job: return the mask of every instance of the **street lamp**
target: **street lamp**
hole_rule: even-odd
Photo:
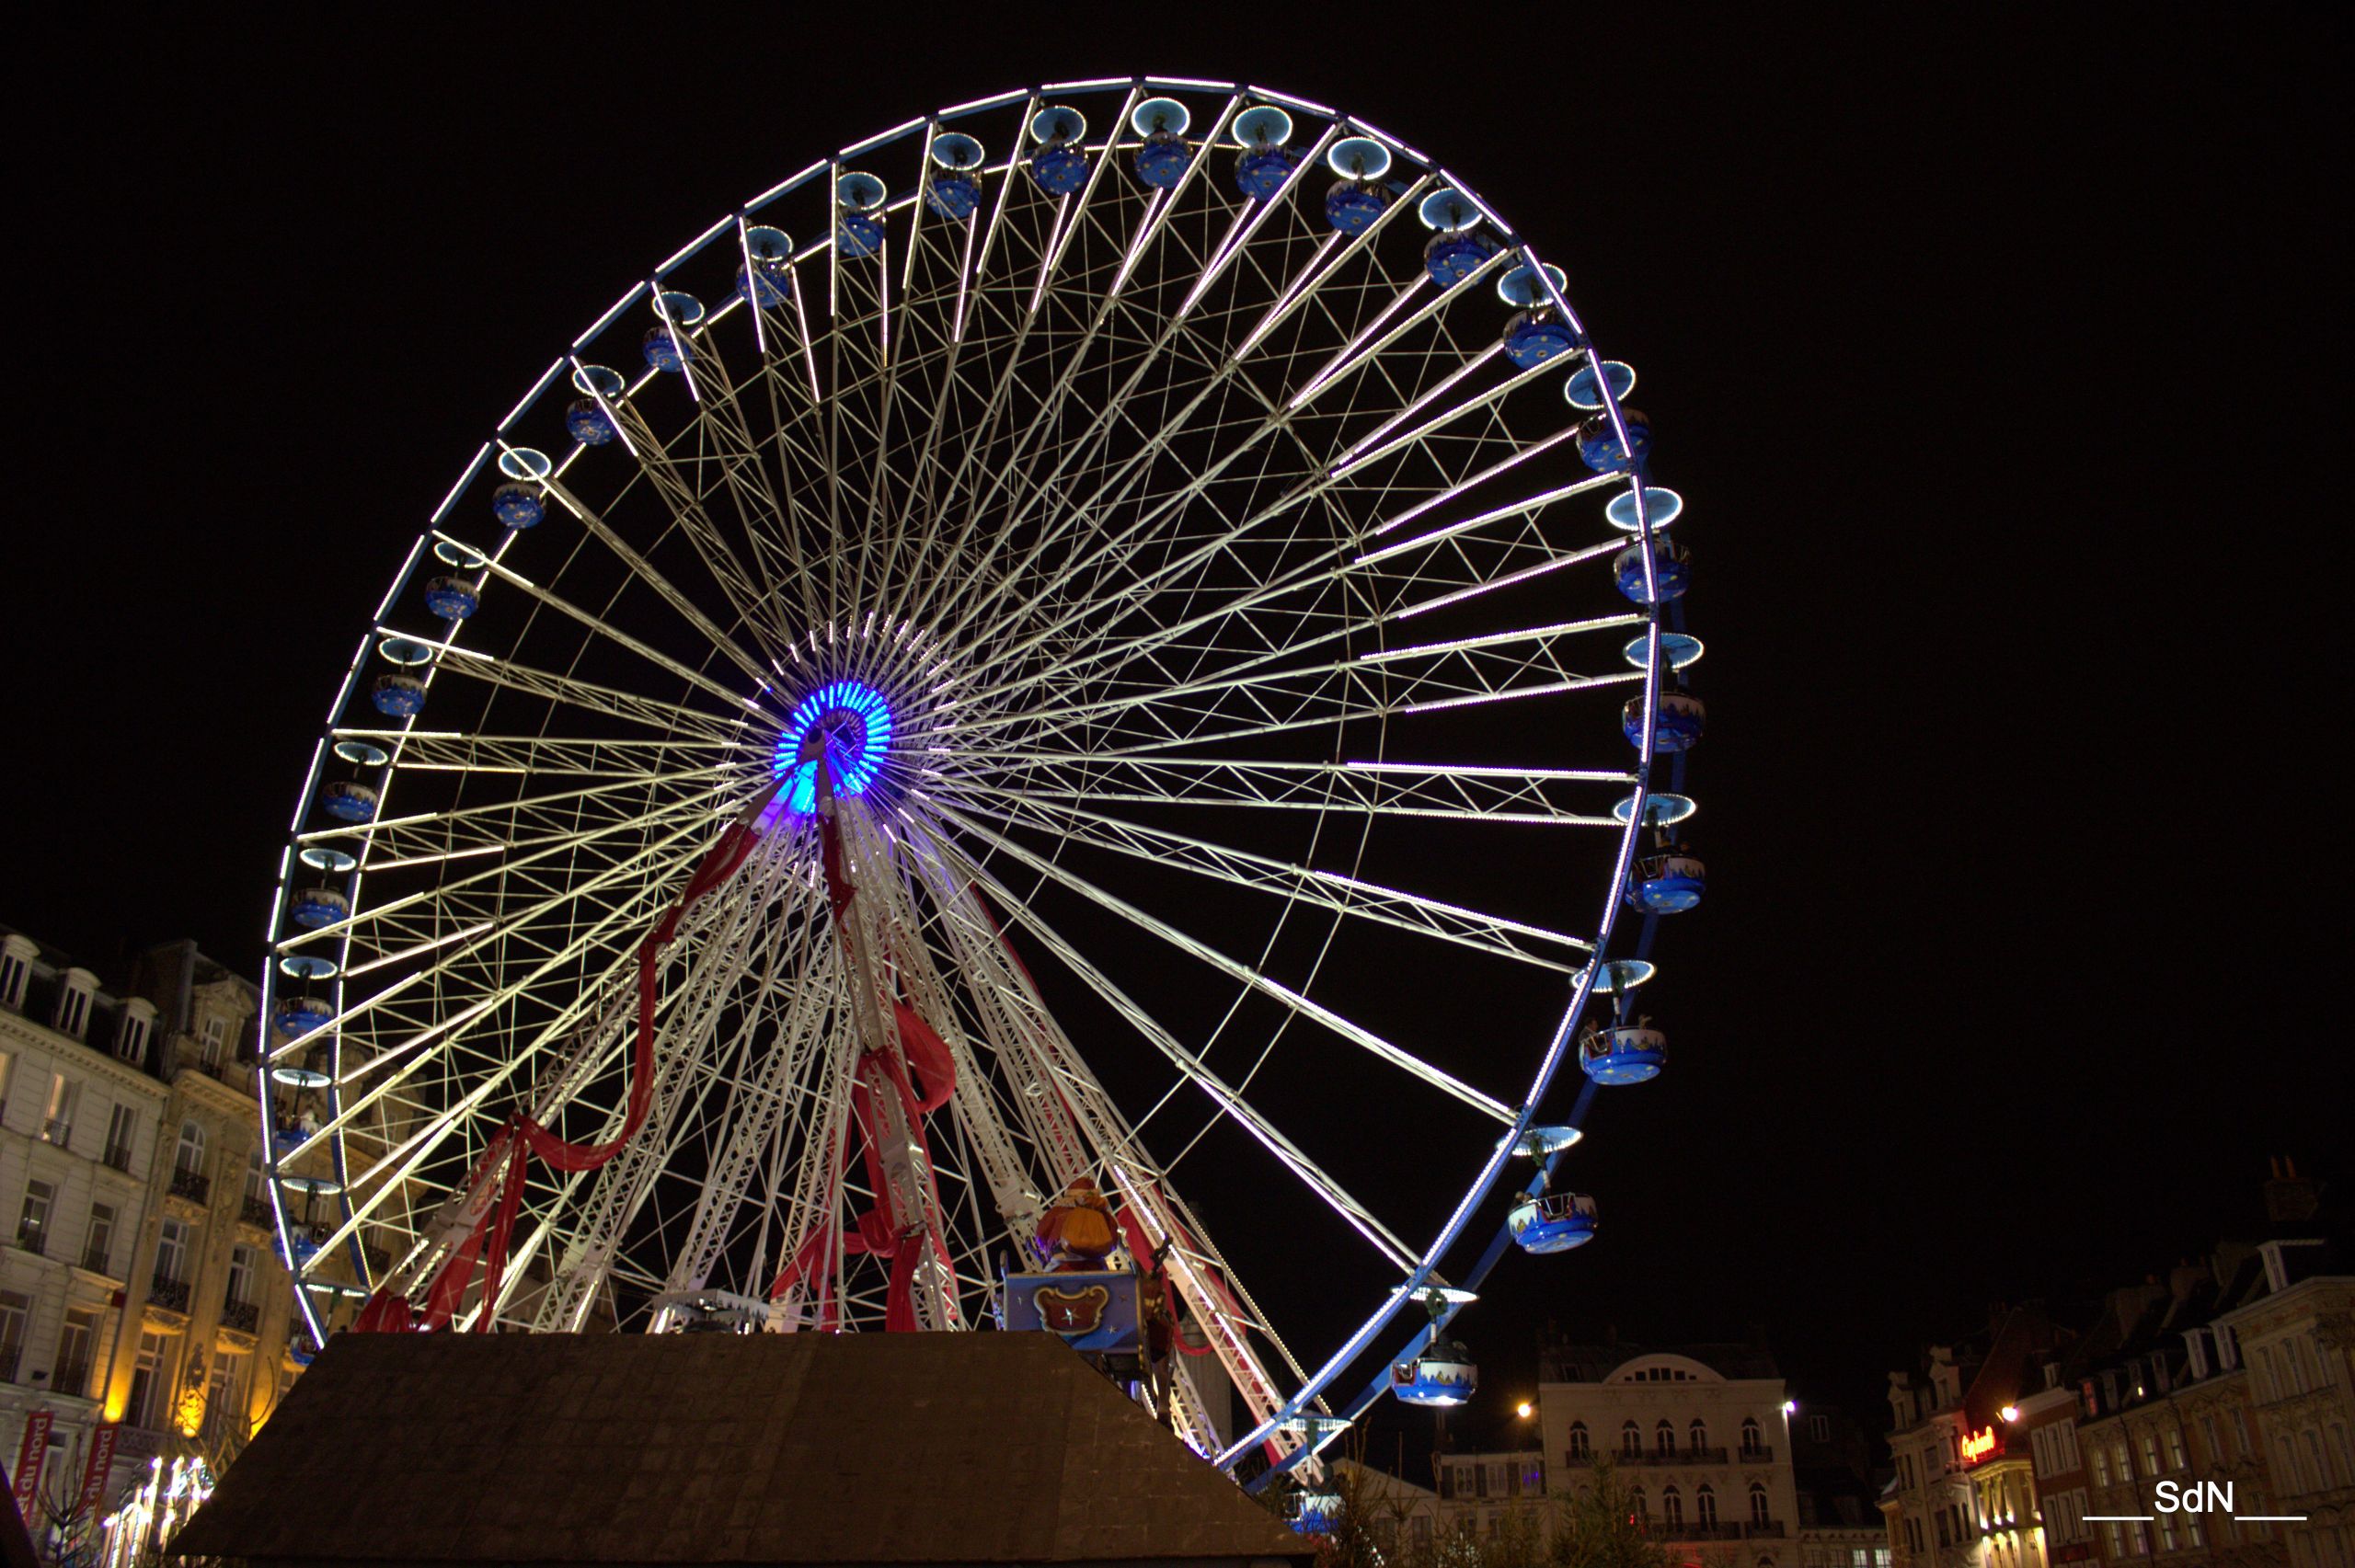
[[[1516,1407],[1516,1414],[1518,1418],[1524,1420],[1531,1418],[1534,1413],[1534,1405],[1530,1402],[1525,1400],[1519,1402]]]

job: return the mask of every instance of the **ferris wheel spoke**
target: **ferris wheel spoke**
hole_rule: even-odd
[[[1571,785],[1634,785],[1635,773],[1390,761],[1296,762],[1231,759],[1012,751],[998,755],[1011,768],[1040,763],[1056,771],[1052,779],[1025,786],[1033,798],[1270,809],[1332,809],[1362,814],[1434,817],[1533,825],[1624,827],[1609,811],[1576,810],[1564,797]]]
[[[1027,791],[968,787],[962,809],[1082,844],[1349,916],[1365,919],[1507,959],[1569,973],[1583,967],[1592,950],[1591,941],[1342,874],[1318,870],[1066,803],[1047,804]]]
[[[669,794],[684,785],[689,792],[660,802],[636,816],[599,822],[585,817],[589,807],[636,809],[649,783],[636,777],[533,795],[381,818],[372,822],[314,830],[298,836],[299,843],[358,843],[396,857],[407,848],[438,849],[446,860],[454,845],[445,829],[490,823],[577,841],[600,836],[604,830],[642,825],[686,811],[712,812],[715,796],[725,794],[727,782],[743,777],[741,766],[724,765],[660,774],[651,786]],[[512,830],[491,833],[466,848],[517,849],[523,842]],[[363,850],[363,869],[385,868]],[[557,807],[571,807],[571,814],[556,814]]]
[[[1265,661],[1246,661],[1242,670],[1199,680],[1138,681],[1141,689],[1085,702],[1030,710],[1031,735],[1063,733],[1080,723],[1111,720],[1139,711],[1171,738],[1184,736],[1183,718],[1200,724],[1244,715],[1260,719],[1289,716],[1319,703],[1336,718],[1351,715],[1413,713],[1490,699],[1557,692],[1626,680],[1623,674],[1590,678],[1572,671],[1559,658],[1564,647],[1589,634],[1644,624],[1646,616],[1628,613],[1364,652],[1312,665],[1272,668]],[[1246,715],[1230,713],[1226,699],[1239,694],[1255,711]],[[1327,632],[1289,646],[1327,642],[1342,633]],[[1287,715],[1277,704],[1294,704]]]
[[[1442,289],[1391,323],[1379,316],[1360,338],[1351,342],[1309,379],[1286,404],[1287,412],[1298,413],[1381,359],[1396,343],[1476,290],[1514,254],[1501,249],[1459,280]],[[1393,301],[1396,309],[1424,294],[1430,285],[1428,276],[1422,274]]]
[[[1220,1108],[1235,1121],[1395,1266],[1411,1268],[1412,1253],[1377,1218],[1189,1050],[1165,1027],[1051,927],[1040,921],[976,861],[954,850],[971,877],[990,888],[1013,921],[1026,930],[1163,1054]]]
[[[766,681],[769,672],[729,635],[717,624],[690,597],[619,534],[598,511],[558,481],[550,480],[546,489],[580,525],[632,573],[702,635],[709,646],[756,681]]]
[[[673,990],[670,1015],[655,1040],[656,1080],[647,1122],[614,1160],[596,1173],[582,1209],[584,1217],[558,1265],[540,1309],[543,1326],[563,1325],[576,1331],[612,1264],[620,1238],[652,1192],[654,1179],[693,1129],[695,1081],[719,1025],[722,1004],[755,964],[754,942],[769,926],[762,915],[775,893],[773,884],[781,857],[779,839],[771,839],[754,856],[746,876],[719,896],[724,905],[706,921],[706,934],[686,963],[686,974]],[[627,1109],[618,1103],[604,1113],[595,1137],[602,1143],[617,1136]],[[738,1048],[749,1048],[749,1034],[736,1036]]]
[[[711,449],[767,601],[777,601],[789,583],[801,598],[806,614],[815,619],[809,564],[800,547],[803,516],[790,486],[779,490],[762,458],[761,444],[753,436],[742,407],[742,393],[714,342],[699,364],[707,394],[695,410]],[[761,378],[774,391],[774,381],[764,373]],[[747,309],[757,324],[759,311]]]
[[[936,804],[934,809],[949,824],[1183,953],[1315,1023],[1346,1042],[1405,1071],[1486,1116],[1509,1125],[1516,1115],[1510,1106],[1258,970],[1226,956],[1069,870],[1057,862],[1015,842],[953,807]]]
[[[1385,436],[1391,426],[1383,427],[1342,455],[1332,467],[1335,477],[1343,477],[1427,439],[1465,417],[1494,406],[1515,391],[1544,375],[1558,374],[1560,366],[1550,362],[1522,370],[1486,390],[1476,392],[1407,429]],[[1493,347],[1472,362],[1479,365],[1501,352]]]
[[[670,657],[596,614],[527,578],[495,559],[485,562],[485,570],[536,602],[547,606],[605,640],[626,650],[727,706],[745,704],[740,692]]]
[[[741,738],[736,727],[750,719],[769,717],[754,700],[739,694],[730,694],[741,714],[731,716],[686,706],[527,665],[463,647],[452,641],[419,638],[379,627],[380,635],[408,638],[433,651],[436,673],[461,676],[488,684],[564,704],[585,712],[711,743],[729,744]]]
[[[627,858],[576,883],[501,921],[497,928],[445,956],[434,966],[397,979],[372,996],[346,1005],[319,1028],[341,1031],[396,1004],[404,994],[435,983],[460,963],[496,956],[488,949],[508,935],[533,929],[534,923],[604,895],[622,905],[649,907],[665,895],[662,886],[710,834],[710,815],[696,812]],[[580,951],[585,939],[566,927],[548,964],[534,969],[526,981],[488,990],[472,1005],[384,1048],[380,1057],[422,1048],[526,991],[529,986],[552,972],[552,966]],[[299,1051],[307,1035],[273,1048],[267,1056],[273,1063]],[[602,930],[608,921],[603,916],[590,923],[590,931]]]
[[[529,775],[546,779],[562,777],[629,779],[649,784],[711,765],[716,758],[731,756],[747,762],[759,759],[760,750],[741,741],[622,739],[441,731],[337,727],[329,731],[331,738],[360,740],[392,752],[395,772]]]
[[[698,489],[647,423],[633,398],[613,404],[613,415],[628,439],[623,444],[647,483],[662,503],[678,532],[687,540],[709,578],[727,602],[737,626],[769,653],[783,635],[758,576],[745,567],[704,506]],[[550,490],[586,523],[588,511],[569,491],[552,485]],[[715,640],[732,645],[736,639],[714,629]],[[704,429],[701,421],[690,421],[681,435]],[[631,550],[624,559],[643,559]],[[695,618],[708,623],[699,610]]]
[[[281,940],[276,946],[281,953],[339,942],[440,901],[446,902],[477,892],[511,894],[515,887],[533,887],[534,877],[549,870],[570,870],[604,839],[639,833],[667,820],[713,814],[711,789],[673,799],[653,810],[600,824],[561,820],[533,841],[509,838],[485,849],[530,850],[505,855],[498,864],[379,903],[362,903],[346,918]],[[732,770],[709,770],[699,775],[674,776],[665,784],[715,783],[732,776]],[[411,827],[446,826],[464,814],[455,812],[407,820]],[[497,816],[534,802],[519,802],[471,809]],[[386,867],[363,854],[361,870],[381,872]],[[362,972],[382,960],[345,967],[346,975]],[[577,795],[543,797],[541,804],[580,798]]]

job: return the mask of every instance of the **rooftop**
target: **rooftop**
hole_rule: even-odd
[[[1248,1562],[1259,1568],[1306,1563],[1306,1541],[1249,1499],[1051,1334],[979,1333],[948,1334],[336,1335],[176,1542],[178,1551],[254,1562],[892,1563]]]

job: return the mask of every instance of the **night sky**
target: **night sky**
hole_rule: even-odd
[[[844,7],[814,29],[806,7],[647,13],[668,26],[609,33],[556,8],[508,22],[277,35],[131,19],[27,45],[42,88],[12,102],[17,412],[8,505],[0,917],[102,967],[122,947],[183,936],[254,967],[286,814],[343,659],[419,524],[520,389],[635,276],[742,199],[860,135],[1005,86],[1139,71],[1243,78],[1338,105],[1432,151],[1562,261],[1596,340],[1641,370],[1660,478],[1687,496],[1711,729],[1692,773],[1712,892],[1663,933],[1659,998],[1679,1055],[1659,1085],[1603,1097],[1584,1173],[1609,1203],[1606,1240],[1568,1259],[1510,1258],[1462,1329],[1488,1371],[1476,1437],[1529,1385],[1543,1322],[1659,1340],[1767,1332],[1803,1393],[1870,1402],[1885,1369],[1982,1321],[1989,1302],[2120,1284],[2252,1226],[2269,1154],[2348,1181],[2345,1093],[2314,972],[2341,962],[2326,920],[2338,609],[2326,537],[2348,512],[2322,475],[2347,406],[2346,216],[2326,149],[2346,144],[2344,8],[2086,8],[2133,27],[2059,32],[2018,11],[1857,15],[1844,26],[1578,8],[1467,7],[1484,25],[1315,26],[1315,8],[1029,7],[1037,24]]]

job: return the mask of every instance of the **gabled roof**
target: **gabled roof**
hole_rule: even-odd
[[[336,1335],[175,1543],[176,1551],[271,1562],[749,1563],[1146,1562],[1172,1558],[1306,1562],[1306,1541],[1249,1499],[1052,1335],[1040,1333]]]

